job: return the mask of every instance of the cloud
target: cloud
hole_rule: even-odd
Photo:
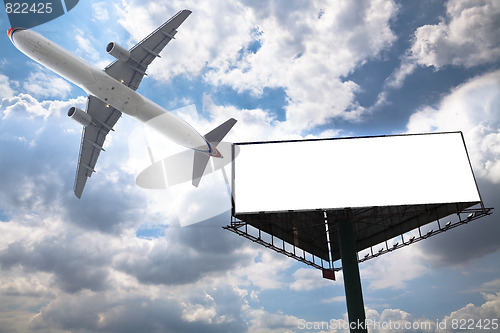
[[[448,95],[443,97],[439,104],[435,107],[425,106],[410,116],[407,127],[409,133],[415,133],[441,131],[462,131],[474,173],[476,177],[480,191],[487,207],[496,207],[500,204],[498,193],[498,185],[500,178],[500,71],[495,71],[487,74],[475,77],[452,90]],[[463,264],[470,260],[494,252],[500,248],[498,240],[494,237],[500,230],[495,218],[489,216],[482,219],[476,224],[454,230],[452,235],[426,241],[429,252],[429,260],[434,266]],[[470,228],[474,228],[474,237],[470,237],[471,233]],[[467,243],[467,247],[462,246]]]
[[[2,223],[0,258],[0,266],[2,270],[0,296],[3,301],[14,300],[6,310],[12,316],[17,310],[31,329],[106,331],[114,332],[155,331],[172,331],[197,332],[243,331],[245,326],[244,316],[245,294],[224,278],[225,272],[220,272],[218,278],[212,274],[219,262],[223,270],[237,262],[243,263],[250,258],[237,250],[241,243],[236,236],[214,226],[168,229],[166,233],[168,239],[147,240],[136,238],[132,228],[122,234],[108,234],[97,231],[86,231],[50,216],[42,221],[33,217],[30,225],[16,217],[8,223]],[[144,265],[123,268],[123,260],[143,259]],[[13,324],[14,316],[0,322],[5,323],[4,327],[21,328],[20,324]],[[149,277],[156,276],[155,280],[143,278],[144,274]],[[186,279],[173,281],[176,276]]]
[[[257,302],[259,293],[263,307],[264,292],[289,293],[308,290],[307,283],[323,283],[320,272],[302,268],[294,272],[291,259],[254,245],[219,227],[229,223],[227,212],[199,225],[180,229],[173,213],[164,209],[168,204],[135,187],[133,175],[127,168],[128,156],[127,137],[136,122],[124,117],[106,141],[107,151],[100,156],[97,173],[90,179],[81,201],[71,194],[80,138],[80,126],[59,117],[71,105],[85,106],[85,97],[63,100],[37,100],[30,94],[16,94],[8,80],[0,77],[0,91],[3,95],[0,128],[0,211],[8,211],[9,221],[0,223],[0,326],[5,330],[137,332],[141,331],[202,332],[297,332],[298,316],[273,310],[251,308],[246,299]],[[356,120],[365,111],[356,105],[352,96],[359,88],[343,78],[366,60],[378,56],[395,39],[388,23],[396,10],[392,1],[377,1],[358,9],[346,1],[334,7],[325,2],[304,3],[271,1],[258,3],[193,3],[193,13],[163,56],[165,63],[151,69],[152,76],[163,80],[187,72],[192,76],[202,74],[207,82],[258,95],[267,87],[282,87],[288,95],[288,123],[277,120],[272,111],[257,107],[243,110],[217,101],[207,93],[204,98],[207,118],[194,123],[204,133],[232,116],[238,119],[238,131],[230,133],[229,140],[300,138],[298,130],[314,126],[334,117]],[[143,4],[138,1],[123,1],[123,23],[137,42],[165,20],[165,11],[173,13],[186,4],[178,1]],[[394,254],[387,267],[404,271],[390,276],[389,283],[383,280],[389,272],[366,263],[374,274],[364,273],[370,289],[403,288],[427,270],[415,253],[414,269],[401,263],[412,261]],[[147,239],[137,238],[138,228],[162,225],[164,235]],[[401,310],[390,309],[376,318],[416,318]],[[484,285],[490,299],[497,282]],[[486,146],[487,160],[495,159]],[[479,305],[462,311],[478,311]],[[328,110],[336,100],[340,105]],[[310,111],[301,114],[302,105]],[[88,40],[77,40],[84,47]],[[322,57],[329,57],[324,66]],[[333,128],[326,133],[338,133]]]
[[[395,38],[389,26],[389,21],[397,8],[391,1],[380,2],[363,2],[361,6],[356,8],[349,2],[331,4],[323,3],[311,3],[307,6],[296,4],[288,5],[291,10],[274,15],[278,6],[277,2],[266,2],[266,4],[250,5],[254,15],[254,21],[259,33],[254,37],[260,45],[257,51],[245,53],[226,62],[224,66],[216,66],[205,75],[212,84],[228,85],[239,91],[250,90],[254,95],[262,94],[264,87],[283,88],[287,95],[286,124],[290,129],[298,132],[323,124],[335,117],[355,121],[362,116],[364,109],[355,102],[354,94],[360,89],[356,83],[342,79],[367,59],[375,57],[384,49],[390,46]]]
[[[4,118],[8,117],[10,113],[18,115],[22,115],[24,114],[30,116],[47,118],[52,116],[56,118],[63,114],[65,114],[70,107],[75,106],[85,109],[86,101],[86,97],[81,96],[76,98],[72,98],[68,100],[44,100],[40,101],[30,94],[20,93],[16,96],[12,96],[8,98],[2,98],[0,102],[0,115]]]
[[[23,91],[28,93],[36,98],[46,98],[50,97],[59,98],[66,98],[71,91],[72,86],[69,82],[62,78],[54,74],[50,73],[46,70],[38,70],[30,73],[30,74],[26,81],[22,83],[22,87]]]
[[[462,271],[465,266],[472,264],[475,260],[496,252],[500,249],[500,245],[497,236],[500,231],[500,227],[497,220],[495,209],[492,215],[484,217],[474,222],[449,231],[442,235],[431,238],[417,245],[420,246],[425,246],[426,262],[434,268],[441,267],[453,267]],[[485,180],[479,180],[478,185],[481,195],[484,199],[486,207],[500,207],[500,198],[498,192],[498,185]]]
[[[93,19],[99,21],[103,22],[105,23],[108,19],[109,21],[109,15],[107,7],[107,4],[104,2],[98,2],[96,3],[92,3],[92,7]]]
[[[51,273],[54,277],[54,284],[66,292],[73,293],[85,289],[98,291],[106,289],[107,271],[105,267],[108,263],[108,259],[104,257],[98,252],[92,252],[91,247],[84,251],[80,251],[78,242],[83,240],[76,237],[68,237],[71,239],[65,239],[65,237],[51,236],[36,241],[36,243],[26,244],[25,240],[9,243],[6,249],[0,251],[0,265],[3,270],[8,270],[14,267],[19,266],[30,273],[37,272],[46,272]],[[85,244],[88,244],[88,240],[85,240]]]
[[[28,227],[14,221],[2,225],[1,244],[6,244],[0,252],[0,265],[2,270],[0,296],[3,301],[16,300],[9,303],[8,318],[0,318],[3,327],[21,328],[44,331],[73,330],[120,332],[154,331],[191,332],[283,332],[282,327],[295,327],[296,318],[292,316],[251,309],[246,300],[248,292],[237,287],[233,278],[226,279],[223,271],[217,276],[211,273],[210,264],[195,259],[211,252],[214,256],[213,264],[233,261],[229,257],[232,252],[241,265],[261,272],[263,266],[247,261],[251,252],[241,253],[239,238],[219,228],[206,227],[167,228],[167,239],[143,240],[128,232],[118,236],[99,232],[84,232],[68,223],[50,218]],[[139,267],[123,269],[122,262],[131,258],[141,258],[145,263]],[[164,278],[155,281],[142,279],[143,270]],[[178,276],[184,274],[184,280],[169,284],[170,276]],[[227,242],[232,243],[233,249],[220,245]],[[23,318],[22,324],[14,322],[19,318]],[[175,252],[174,248],[180,248],[181,253]],[[206,242],[218,243],[217,247]],[[271,266],[274,271],[280,268]],[[187,278],[190,273],[194,278]]]
[[[215,103],[209,95],[205,95],[203,99],[203,107],[208,113],[212,119],[211,123],[206,128],[213,128],[230,117],[234,118],[238,121],[235,126],[235,130],[228,133],[226,140],[230,142],[235,142],[254,141],[256,137],[263,141],[270,140],[299,138],[297,134],[292,133],[287,129],[271,115],[269,111],[258,108],[256,109],[241,109],[231,105],[219,105]]]
[[[115,234],[84,230],[45,212],[43,221],[33,215],[29,225],[26,216],[17,217],[6,223],[2,223],[0,265],[2,271],[0,296],[4,301],[14,299],[20,303],[10,303],[10,315],[16,309],[32,329],[48,329],[124,332],[166,330],[175,326],[174,331],[197,332],[243,331],[245,326],[242,309],[245,303],[241,293],[224,278],[228,266],[241,265],[252,258],[238,250],[241,245],[239,238],[223,230],[218,225],[193,228],[167,228],[165,239],[144,240],[136,237],[132,227]],[[21,327],[13,324],[12,317],[5,321],[6,326]],[[142,261],[141,265],[123,265],[124,260],[132,263]]]
[[[397,88],[395,89],[401,88],[403,84],[406,77],[414,72],[418,68],[415,62],[404,57],[400,66],[386,79],[385,86],[388,88]],[[379,96],[380,101],[377,101],[378,104],[381,104],[386,101],[384,99],[387,97],[383,95],[384,93],[381,93]]]
[[[283,272],[293,264],[289,259],[272,251],[263,251],[260,249],[248,248],[243,251],[253,253],[253,261],[244,266],[237,267],[230,274],[230,278],[235,281],[235,283],[241,286],[253,286],[258,288],[261,290],[269,290],[281,288],[285,286]]]
[[[232,234],[224,230],[220,226],[227,223],[225,219],[218,217],[197,226],[180,228],[170,227],[165,232],[165,238],[159,238],[148,242],[146,247],[144,243],[137,248],[130,248],[116,258],[116,267],[122,271],[134,276],[142,283],[149,284],[156,284],[175,285],[192,283],[209,276],[219,277],[225,275],[225,272],[250,262],[252,258],[251,254],[242,249],[240,240]],[[184,264],[189,261],[189,265]]]
[[[248,332],[253,333],[288,333],[295,332],[299,324],[299,318],[293,316],[280,313],[270,313],[263,310],[256,309],[250,311],[250,317],[252,318],[250,321],[250,326]]]
[[[330,298],[324,299],[321,300],[322,303],[333,303],[337,302],[344,303],[346,302],[346,300],[345,296],[335,296]]]
[[[473,304],[469,304],[458,310],[453,312],[442,320],[447,322],[447,330],[444,332],[455,332],[457,327],[452,327],[455,322],[458,326],[467,327],[473,322],[473,329],[478,329],[478,325],[482,324],[483,329],[485,324],[495,330],[492,320],[500,317],[500,291],[495,293],[483,293],[483,297],[487,301],[479,306]],[[498,329],[497,325],[496,329]]]
[[[198,1],[190,3],[189,9],[194,12],[183,24],[180,28],[176,40],[172,41],[164,52],[166,61],[157,61],[152,64],[150,71],[152,75],[166,80],[181,73],[188,73],[192,75],[199,75],[208,63],[210,67],[224,62],[229,58],[234,57],[243,45],[250,42],[250,31],[253,27],[248,20],[242,5],[236,1],[209,3]],[[151,1],[146,3],[133,0],[122,1],[122,6],[118,9],[121,17],[119,21],[126,30],[130,33],[133,40],[138,41],[145,37],[160,25],[165,22],[167,18],[186,6],[185,2],[177,1]]]
[[[403,290],[407,288],[409,282],[425,274],[430,270],[425,263],[426,258],[425,253],[415,244],[410,247],[405,247],[376,259],[376,261],[368,261],[360,266],[360,273],[362,280],[366,283],[369,290],[391,289],[398,290]]]
[[[98,174],[90,179],[82,200],[75,199],[72,190],[81,127],[65,118],[60,122],[57,116],[64,107],[54,109],[45,120],[42,111],[48,113],[44,107],[38,112],[28,112],[22,106],[26,102],[47,107],[51,101],[38,101],[27,94],[3,101],[11,110],[0,123],[0,210],[8,210],[9,220],[0,224],[0,297],[10,308],[2,307],[0,321],[1,327],[16,330],[64,331],[73,330],[121,332],[148,331],[219,332],[223,331],[246,332],[248,316],[245,299],[235,282],[273,288],[273,274],[279,274],[279,267],[287,267],[291,263],[286,257],[262,255],[264,264],[255,262],[258,251],[235,235],[222,229],[230,221],[227,213],[201,225],[181,228],[165,213],[150,209],[148,196],[135,187],[133,177],[120,169],[128,158],[127,135],[136,124],[133,120],[122,119],[100,160]],[[141,224],[165,225],[165,236],[148,240],[135,237]],[[105,176],[116,169],[120,171],[113,181]],[[267,269],[271,274],[265,278],[260,275]],[[239,270],[239,276],[227,274]],[[73,101],[60,101],[62,106]],[[246,275],[246,266],[252,274]],[[272,261],[279,265],[269,266]]]
[[[181,73],[190,76],[202,74],[206,82],[213,86],[230,87],[239,92],[249,92],[255,96],[261,96],[265,88],[282,88],[287,95],[286,126],[297,132],[323,124],[335,117],[357,122],[365,110],[355,102],[355,94],[359,88],[356,83],[342,79],[368,59],[376,57],[396,39],[388,24],[397,10],[393,1],[375,1],[364,1],[355,6],[349,0],[333,4],[321,1],[305,3],[297,2],[287,2],[285,11],[281,9],[283,5],[280,1],[258,2],[230,2],[210,4],[203,2],[192,2],[193,13],[179,29],[179,37],[167,47],[168,61],[158,61],[152,64],[150,71],[153,77],[163,80],[168,80]],[[141,39],[165,19],[158,17],[156,8],[161,5],[172,12],[184,6],[174,1],[139,4],[135,1],[124,1],[120,22],[136,41]]]
[[[219,284],[217,290],[209,287],[207,291],[195,286],[191,286],[191,290],[171,290],[159,288],[154,289],[142,288],[121,291],[117,288],[104,293],[83,292],[73,295],[62,295],[43,308],[38,314],[31,319],[31,329],[57,328],[64,330],[75,330],[121,332],[136,332],[140,331],[151,332],[219,332],[223,331],[244,332],[245,328],[244,322],[241,317],[241,308],[245,301],[232,289]]]
[[[398,89],[402,87],[406,78],[417,70],[419,66],[432,67],[436,70],[440,70],[449,65],[469,68],[481,65],[488,65],[493,64],[500,59],[500,37],[498,22],[498,16],[500,12],[500,4],[494,0],[471,1],[467,0],[459,0],[457,1],[447,1],[446,6],[446,17],[442,17],[438,24],[421,26],[415,30],[411,46],[401,57],[401,63],[386,80],[383,91],[379,94],[378,99],[373,108],[387,103],[388,89]]]
[[[297,291],[307,291],[322,287],[331,286],[331,280],[323,278],[320,270],[311,268],[300,268],[293,273],[294,280],[290,285],[290,289]],[[343,275],[339,272],[336,272],[336,283],[342,283],[342,279],[338,279]]]
[[[496,183],[500,183],[500,130],[500,98],[500,71],[495,71],[490,73],[473,78],[457,87],[442,99],[438,107],[425,107],[412,114],[407,125],[408,132],[412,133],[438,131],[462,131],[469,151],[470,157],[475,174],[480,177]]]
[[[11,87],[10,85],[10,81],[8,77],[2,74],[0,74],[0,99],[8,98],[12,98],[14,95],[14,91]]]
[[[485,302],[478,306],[469,304],[461,308],[442,318],[427,318],[414,315],[400,309],[385,309],[380,312],[369,308],[365,308],[366,318],[366,327],[369,332],[379,333],[416,332],[429,332],[427,333],[442,332],[446,333],[456,332],[461,324],[466,327],[472,323],[479,325],[488,323],[489,329],[497,330],[492,320],[498,318],[500,314],[500,293],[494,293],[492,294],[483,294]],[[323,330],[319,333],[348,333],[347,313],[344,318],[332,319],[327,322],[329,331]],[[475,326],[471,329],[474,331],[478,328]],[[308,324],[313,327],[314,321]],[[305,322],[301,324],[305,327]]]
[[[73,184],[81,138],[81,126],[65,118],[61,121],[59,115],[75,104],[85,109],[86,98],[81,97],[64,101],[38,101],[28,94],[19,94],[18,96],[1,101],[5,114],[0,125],[0,154],[9,158],[0,158],[0,168],[2,172],[0,179],[0,194],[4,206],[17,213],[40,214],[57,214],[58,218],[63,219],[87,229],[98,229],[109,232],[121,224],[129,222],[134,219],[140,193],[133,192],[128,196],[115,194],[117,190],[124,194],[132,186],[126,187],[127,182],[133,183],[133,177],[127,178],[127,174],[120,174],[119,181],[111,182],[105,178],[107,169],[116,170],[127,155],[122,154],[119,148],[101,156],[98,171],[102,172],[103,177],[93,177],[86,189],[87,194],[81,201],[72,195]],[[107,140],[107,146],[112,143],[111,136]],[[107,205],[97,204],[105,200],[109,203]],[[109,158],[113,159],[116,164],[110,165]],[[78,128],[75,132],[68,128]],[[122,204],[125,208],[117,209]],[[126,150],[126,139],[123,146]]]
[[[99,44],[94,37],[78,27],[76,27],[74,32],[72,36],[76,43],[76,50],[72,51],[76,54],[81,57],[86,57],[90,63],[94,63],[96,65],[100,65],[104,64],[105,66],[112,62],[108,59],[102,59],[101,57],[104,53],[104,48],[98,51],[95,47]],[[100,10],[99,8],[95,10]]]
[[[438,24],[422,26],[415,31],[415,39],[410,51],[412,57],[419,65],[438,68],[448,65],[470,67],[494,62],[500,58],[500,33],[498,22],[498,15],[500,15],[500,2],[493,0],[485,0],[479,1],[462,0],[458,1],[447,1],[446,6],[446,16]]]
[[[496,279],[491,281],[483,283],[480,288],[484,291],[495,291],[500,290],[500,279]]]

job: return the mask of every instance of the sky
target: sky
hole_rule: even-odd
[[[71,106],[85,108],[86,96],[82,90],[35,63],[15,48],[4,32],[0,38],[0,332],[346,332],[331,325],[319,327],[313,323],[340,322],[347,320],[342,274],[338,272],[336,281],[322,279],[320,271],[259,246],[221,228],[229,223],[230,215],[226,208],[208,212],[188,205],[205,200],[211,193],[183,189],[147,190],[137,187],[134,179],[148,161],[147,152],[135,143],[144,139],[142,124],[124,115],[108,137],[93,177],[88,181],[81,201],[72,192],[82,127],[65,116]],[[500,4],[497,0],[413,1],[374,0],[302,1],[269,0],[265,1],[127,0],[103,1],[83,0],[67,14],[33,29],[102,69],[113,60],[104,50],[110,40],[129,48],[181,9],[194,11],[149,70],[138,91],[169,110],[175,110],[203,134],[232,116],[239,121],[226,140],[233,142],[462,131],[481,195],[486,207],[500,207]],[[452,332],[451,321],[464,319],[477,325],[500,318],[500,225],[496,209],[492,215],[359,265],[367,317],[379,323],[432,323],[430,328],[407,331]],[[190,207],[207,220],[193,225],[182,221],[191,212]],[[5,11],[0,12],[0,25],[5,32],[10,26]],[[220,177],[207,180],[206,187],[225,181]],[[388,327],[370,332],[397,332]],[[447,321],[446,330],[438,324]]]

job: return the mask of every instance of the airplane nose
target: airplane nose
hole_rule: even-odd
[[[13,35],[16,31],[23,30],[27,30],[24,28],[17,27],[13,27],[9,29],[8,29],[7,33],[9,38],[10,38],[12,42],[13,40]]]

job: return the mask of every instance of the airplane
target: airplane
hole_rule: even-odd
[[[114,42],[107,43],[106,52],[117,59],[102,70],[90,64],[34,31],[23,28],[10,28],[7,33],[14,46],[27,56],[83,89],[88,95],[86,111],[74,106],[68,110],[68,116],[83,126],[82,137],[74,187],[76,197],[81,198],[87,179],[92,175],[106,137],[123,113],[128,115],[154,128],[171,140],[183,146],[194,150],[192,184],[197,188],[210,158],[223,158],[217,146],[236,123],[235,119],[231,118],[204,136],[200,134],[189,124],[157,104],[135,91],[146,74],[146,69],[155,58],[160,57],[160,52],[174,37],[178,28],[192,12],[188,10],[182,10],[129,50]]]

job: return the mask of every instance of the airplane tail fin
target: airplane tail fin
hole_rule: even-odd
[[[193,186],[198,187],[210,157],[217,157],[221,158],[222,156],[218,150],[217,151],[217,146],[231,129],[237,121],[231,117],[230,119],[208,133],[204,136],[206,140],[212,149],[212,153],[208,154],[199,151],[195,151],[194,156],[192,182]]]

